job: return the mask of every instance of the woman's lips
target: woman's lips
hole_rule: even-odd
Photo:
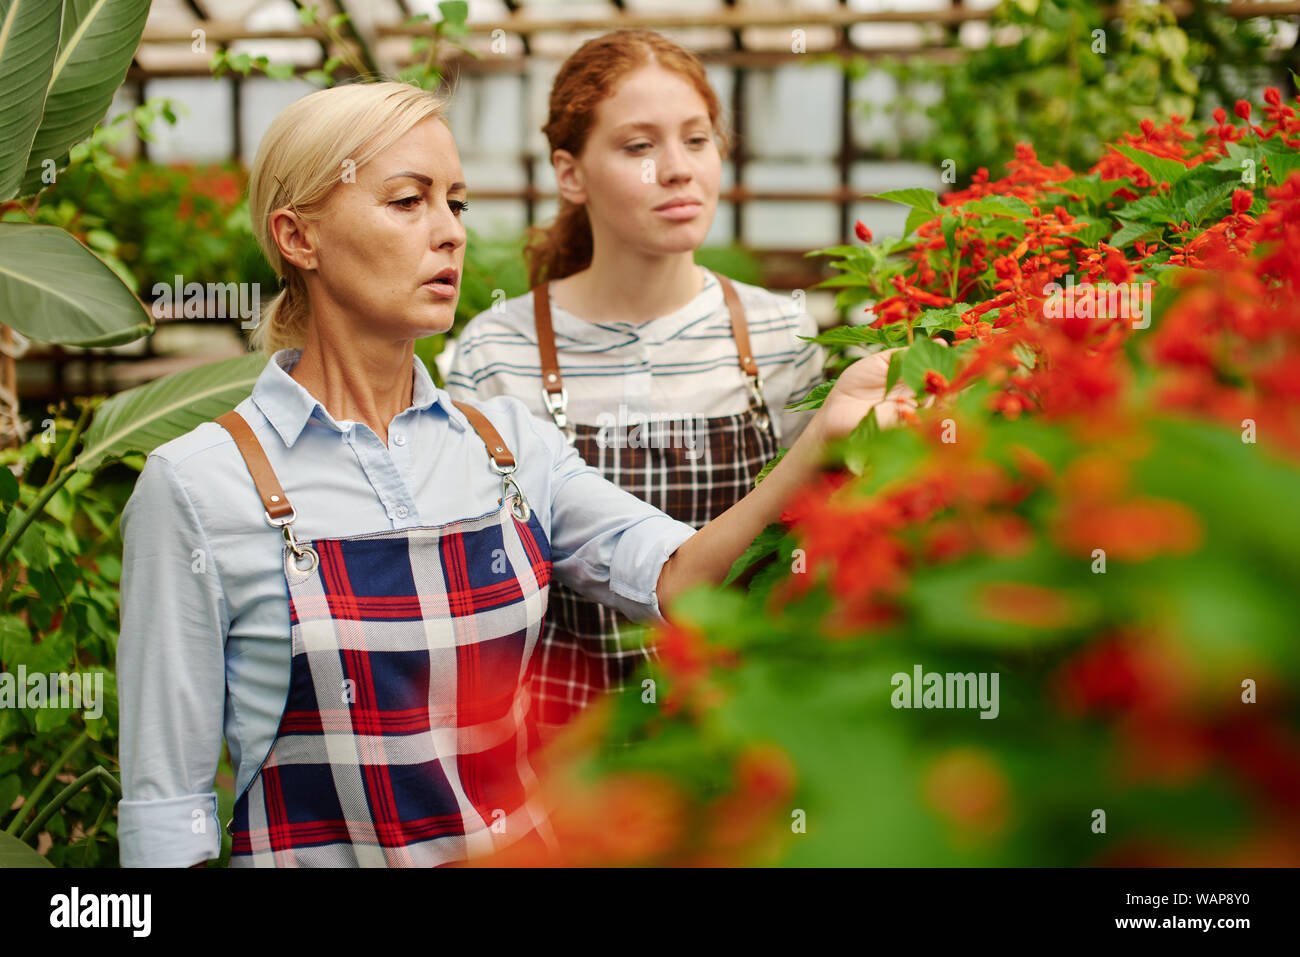
[[[697,202],[686,202],[656,209],[656,213],[668,219],[680,221],[694,218],[702,208],[702,204]]]
[[[457,292],[455,285],[451,283],[430,281],[422,284],[422,288],[428,289],[436,296],[449,299],[455,297]]]

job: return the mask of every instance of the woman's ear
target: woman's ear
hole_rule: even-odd
[[[269,232],[283,259],[302,270],[312,270],[316,268],[315,238],[306,221],[298,214],[288,207],[283,207],[270,213]]]
[[[564,199],[575,205],[584,205],[587,200],[583,175],[576,158],[569,151],[562,149],[555,149],[551,157],[559,192]]]

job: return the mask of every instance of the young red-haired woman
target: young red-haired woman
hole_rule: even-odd
[[[685,523],[700,528],[743,498],[763,466],[797,438],[812,414],[784,410],[822,380],[823,350],[799,336],[816,336],[817,324],[791,297],[727,279],[694,263],[717,209],[723,157],[729,146],[718,99],[697,57],[656,32],[620,30],[586,42],[565,61],[554,80],[545,127],[561,200],[554,225],[535,231],[527,252],[532,290],[475,316],[458,338],[446,391],[464,401],[510,394],[565,431],[587,463],[619,485]],[[609,607],[558,585],[552,589],[533,692],[543,723],[560,725],[604,690],[617,689],[647,654],[643,630]]]

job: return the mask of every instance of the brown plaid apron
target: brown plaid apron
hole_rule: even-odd
[[[555,346],[547,282],[532,290],[545,402],[555,422],[586,461],[614,483],[684,523],[699,529],[748,494],[760,469],[776,455],[779,444],[762,397],[760,372],[752,355],[743,307],[730,279],[715,273],[725,295],[739,358],[750,394],[749,410],[731,415],[595,426],[569,423],[565,409],[567,399]],[[564,724],[602,692],[624,690],[624,683],[642,661],[655,658],[647,624],[639,624],[553,580],[531,690],[539,727],[546,732]]]

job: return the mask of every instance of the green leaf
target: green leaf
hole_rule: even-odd
[[[937,194],[932,190],[921,188],[908,188],[904,189],[887,191],[882,193],[868,196],[866,198],[899,203],[923,210],[931,214],[931,218],[940,214],[941,210]]]
[[[722,587],[728,586],[759,560],[776,551],[781,541],[786,535],[786,528],[781,523],[773,523],[764,528],[742,554],[733,564],[729,573],[722,583]]]
[[[826,345],[840,346],[847,345],[895,345],[904,340],[906,335],[905,331],[899,325],[892,325],[881,328],[864,326],[841,326],[833,328],[814,337],[797,337]]]
[[[1189,172],[1189,168],[1177,160],[1160,157],[1126,144],[1113,146],[1146,172],[1155,183],[1167,182],[1172,186]]]
[[[5,614],[0,616],[0,658],[7,663],[15,661],[25,656],[26,651],[31,647],[31,635],[28,627],[24,621],[16,615]]]
[[[971,306],[964,302],[959,302],[949,306],[925,309],[914,322],[914,328],[930,333],[939,330],[952,331],[964,324],[961,315]]]
[[[1224,201],[1238,188],[1239,184],[1234,182],[1220,184],[1193,197],[1186,203],[1185,212],[1191,223],[1199,225],[1208,213],[1214,210],[1217,205]]]
[[[971,212],[984,215],[995,215],[1008,216],[1018,219],[1028,219],[1032,214],[1032,208],[1028,203],[1016,197],[995,195],[985,197],[966,203],[961,207],[964,212]]]
[[[18,500],[20,492],[17,478],[7,466],[0,466],[0,503],[8,504]]]
[[[51,74],[42,117],[28,157],[20,195],[31,195],[49,185],[41,179],[45,161],[53,160],[57,168],[65,164],[69,148],[87,137],[104,117],[139,45],[152,0],[64,0],[60,47]]]
[[[1142,197],[1128,204],[1116,212],[1116,217],[1121,219],[1141,222],[1146,224],[1178,222],[1172,203],[1168,196],[1156,194]]]
[[[100,405],[86,434],[84,447],[74,464],[79,470],[94,471],[106,460],[134,451],[147,453],[158,446],[231,409],[250,394],[253,386],[269,360],[263,355],[249,355],[226,360],[177,373],[115,395]]]
[[[1077,217],[1076,222],[1087,223],[1086,228],[1070,233],[1083,247],[1094,246],[1098,242],[1108,237],[1112,231],[1111,224],[1107,221],[1097,220],[1086,217]]]
[[[1088,200],[1094,207],[1098,207],[1107,200],[1123,186],[1124,181],[1118,180],[1102,181],[1099,174],[1095,173],[1088,176],[1077,176],[1065,181],[1051,185],[1052,189],[1079,195]]]
[[[153,330],[152,319],[132,292],[111,269],[64,230],[52,226],[0,222],[0,311],[7,323],[27,337],[42,342],[92,347],[115,345],[135,340]]]
[[[1117,248],[1121,249],[1138,239],[1144,238],[1150,235],[1162,233],[1162,229],[1157,226],[1151,226],[1145,223],[1121,220],[1122,228],[1111,236],[1107,243]]]
[[[1294,152],[1279,152],[1270,154],[1264,159],[1274,177],[1273,184],[1279,184],[1285,181],[1291,173],[1300,168],[1300,153]]]
[[[947,379],[952,380],[956,366],[956,355],[951,349],[940,345],[932,339],[923,337],[917,339],[904,355],[901,373],[904,382],[917,393],[924,391],[924,378],[927,371],[932,369],[941,373]]]
[[[775,456],[764,465],[756,476],[754,482],[755,487],[764,480],[767,476],[784,457],[789,450],[785,448],[780,448]]]
[[[448,32],[454,32],[464,27],[468,17],[469,10],[467,0],[443,0],[438,5],[441,16],[446,28],[451,28]]]
[[[13,835],[0,831],[0,869],[48,867],[52,867],[52,863],[28,845]]]
[[[0,116],[0,200],[10,199],[17,193],[25,175],[28,159],[41,119],[58,50],[62,12],[61,4],[47,0],[12,0],[8,4],[0,6],[0,103],[5,104]]]
[[[902,371],[902,362],[907,350],[901,350],[891,353],[887,371],[885,389],[886,396],[890,392],[897,383]]]
[[[799,411],[819,408],[834,386],[834,382],[823,382],[815,386],[796,403],[788,404],[784,408],[794,411]]]

